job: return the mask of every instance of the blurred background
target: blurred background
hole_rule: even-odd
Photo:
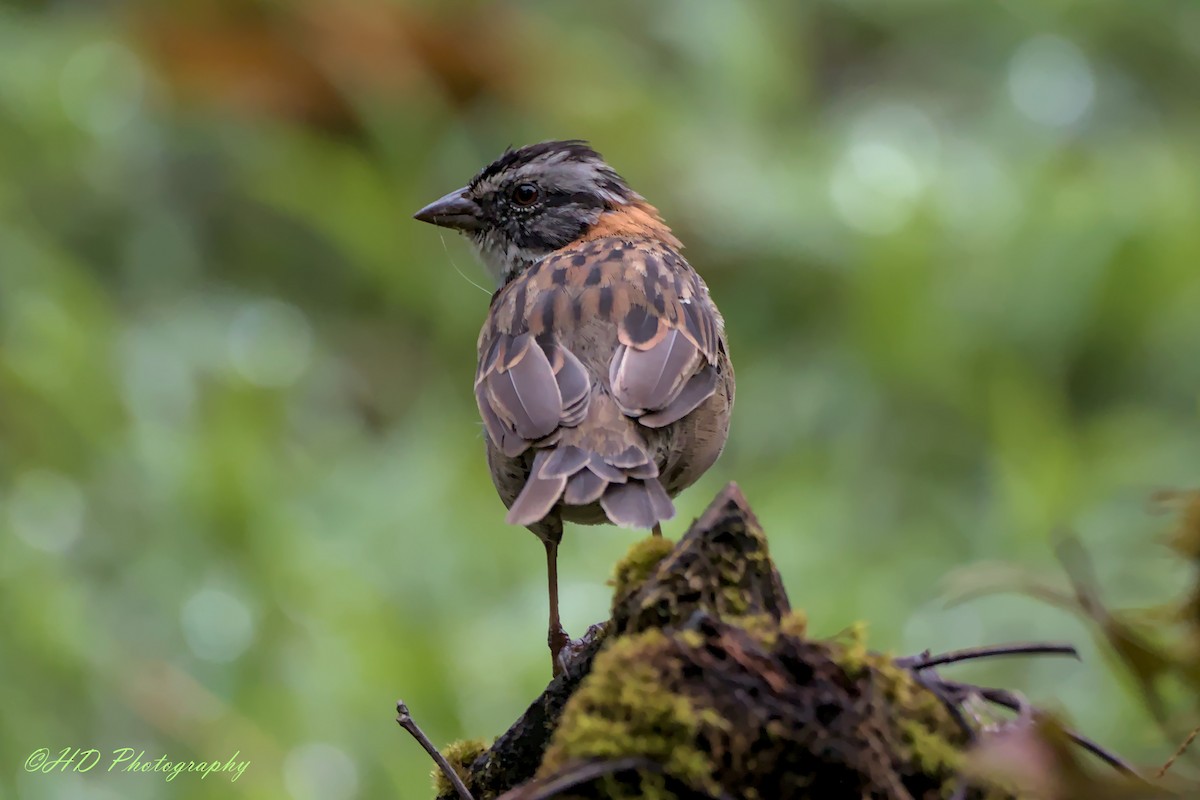
[[[1069,639],[1085,660],[1023,660],[956,670],[955,676],[1020,689],[1131,759],[1160,764],[1173,747],[1130,690],[1131,682],[1075,616],[1013,593],[952,602],[998,562],[1062,583],[1050,541],[1057,530],[1077,531],[1114,606],[1155,606],[1183,588],[1188,576],[1162,544],[1170,520],[1146,509],[1152,491],[1200,484],[1200,6],[1190,0],[1137,3],[822,0],[811,2],[453,2],[181,0],[177,2],[24,2],[0,9],[0,798],[426,798],[430,760],[392,721],[399,696],[435,741],[500,734],[547,682],[543,548],[526,530],[507,527],[485,467],[472,387],[474,344],[492,289],[462,240],[409,219],[415,209],[462,183],[509,144],[586,137],[672,224],[725,314],[739,385],[730,443],[718,465],[679,501],[676,538],[726,480],[737,480],[760,516],[791,597],[823,635],[866,620],[873,647],[903,653],[1021,639]],[[569,528],[560,557],[565,623],[574,635],[607,615],[609,570],[638,535],[613,529]],[[243,777],[26,773],[21,764],[37,747],[144,748],[149,759],[250,760]]]

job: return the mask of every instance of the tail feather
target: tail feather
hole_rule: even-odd
[[[568,480],[562,499],[566,505],[585,506],[597,501],[609,485],[609,482],[590,470],[585,468],[579,471]]]
[[[628,469],[641,466],[652,462],[644,448],[634,444],[631,444],[619,453],[607,457],[603,459],[609,464],[620,469]]]
[[[662,483],[656,478],[644,480],[643,484],[648,491],[657,521],[664,521],[672,519],[675,515],[676,510],[671,499]]]
[[[675,511],[672,501],[658,478],[658,466],[644,454],[643,462],[621,470],[607,460],[573,445],[561,444],[537,451],[526,483],[510,508],[506,519],[510,524],[531,525],[546,517],[556,505],[588,506],[598,501],[605,514],[613,524],[627,528],[649,529],[658,523],[673,518]]]
[[[659,470],[657,465],[652,461],[647,461],[646,463],[629,468],[626,472],[629,478],[641,479],[645,480],[659,477]]]
[[[623,483],[627,481],[628,477],[625,471],[612,464],[609,460],[604,458],[598,454],[594,453],[589,457],[588,468],[602,478],[611,483]]]
[[[656,477],[646,480],[632,480],[624,484],[610,485],[600,499],[600,503],[610,521],[622,527],[642,529],[649,529],[659,522],[673,517],[675,512],[674,506]]]
[[[526,482],[509,509],[507,519],[511,524],[532,525],[553,512],[556,507],[593,507],[597,503],[610,522],[623,527],[649,529],[675,515],[675,509],[659,477],[660,468],[652,451],[634,421],[624,414],[610,397],[597,391],[590,399],[588,420],[576,427],[561,427],[554,441],[544,440],[533,445],[533,459]],[[590,510],[577,518],[599,521],[603,518]]]
[[[534,460],[529,479],[509,509],[506,520],[509,524],[528,526],[546,517],[561,497],[567,482],[567,476],[541,477],[543,468],[553,453],[554,449],[545,449],[538,452]]]
[[[590,457],[587,452],[573,445],[561,445],[553,448],[549,457],[545,459],[541,467],[536,474],[543,478],[570,477],[588,464]]]

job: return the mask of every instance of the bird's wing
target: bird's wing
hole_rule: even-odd
[[[612,395],[623,411],[646,427],[659,428],[681,419],[710,397],[717,388],[718,351],[724,347],[722,339],[723,322],[702,281],[679,254],[670,248],[633,246],[610,252],[609,259],[618,254],[626,273],[625,291],[619,291],[610,316],[617,329],[617,345],[609,364],[608,381]],[[620,302],[622,294],[628,302]]]
[[[529,479],[509,514],[513,522],[543,516],[562,496],[572,506],[600,500],[611,517],[623,517],[621,505],[639,506],[630,519],[668,516],[670,502],[656,480],[645,498],[631,488],[615,488],[635,480],[635,487],[658,476],[653,455],[638,427],[657,429],[681,419],[710,397],[717,388],[722,322],[702,281],[675,250],[658,243],[634,243],[614,238],[587,241],[551,255],[497,291],[480,337],[475,396],[491,442],[507,457],[516,458],[533,446],[536,450]]]

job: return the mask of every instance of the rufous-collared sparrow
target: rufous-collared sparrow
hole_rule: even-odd
[[[697,480],[714,462],[725,445],[734,397],[734,377],[725,340],[723,321],[703,281],[680,254],[682,246],[655,210],[583,141],[548,141],[505,152],[462,187],[421,209],[415,219],[460,231],[472,242],[498,286],[479,338],[475,394],[486,431],[487,458],[495,487],[508,509],[507,522],[529,527],[545,544],[550,592],[550,644],[555,674],[563,668],[563,651],[570,641],[559,623],[556,560],[564,520],[586,524],[606,522],[661,534],[660,523],[676,513],[671,498]]]

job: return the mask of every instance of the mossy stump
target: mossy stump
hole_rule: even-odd
[[[467,786],[477,800],[500,797],[509,800],[656,798],[723,798],[920,799],[994,796],[958,783],[966,733],[937,698],[890,658],[870,652],[853,634],[834,640],[809,640],[803,616],[792,612],[762,530],[737,487],[731,483],[675,545],[653,538],[637,544],[616,570],[612,619],[590,630],[574,662],[489,749],[461,766]],[[439,800],[456,800],[443,784]]]

